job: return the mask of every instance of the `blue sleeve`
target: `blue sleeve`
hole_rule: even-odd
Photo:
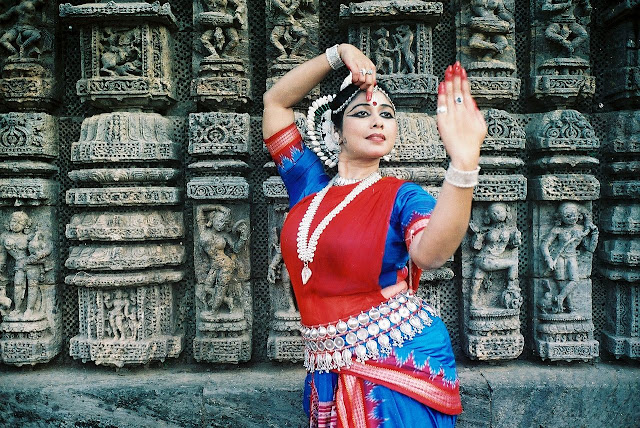
[[[432,196],[415,183],[407,182],[399,188],[391,214],[389,228],[386,240],[379,283],[383,287],[395,284],[399,276],[399,272],[406,268],[409,257],[406,239],[411,236],[411,231],[417,232],[427,224],[436,202]]]
[[[317,192],[326,186],[330,179],[325,172],[321,161],[315,153],[302,144],[302,149],[299,154],[290,158],[285,158],[282,167],[278,164],[278,171],[285,184],[289,197],[289,202],[291,208],[305,197],[309,195]]]

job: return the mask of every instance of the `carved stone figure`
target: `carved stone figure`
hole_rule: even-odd
[[[129,321],[132,315],[130,297],[129,299],[129,294],[118,288],[115,292],[113,298],[108,294],[105,295],[105,306],[108,311],[108,318],[111,334],[114,340],[122,340],[127,339],[127,332],[129,329]]]
[[[282,311],[289,313],[295,313],[297,310],[293,297],[293,292],[291,287],[291,283],[288,271],[283,261],[279,238],[280,228],[274,227],[271,231],[271,239],[272,257],[268,268],[267,281],[271,284],[276,285],[277,281],[280,280],[281,288],[284,305],[282,308],[275,308],[275,312]],[[287,213],[284,214],[283,223],[286,218]],[[278,304],[283,302],[272,302],[272,304]]]
[[[571,312],[574,308],[571,295],[579,283],[581,266],[579,266],[578,259],[579,248],[583,247],[586,251],[593,253],[597,244],[599,233],[597,227],[591,220],[591,214],[573,202],[564,202],[559,207],[556,214],[558,219],[555,226],[543,239],[541,245],[541,251],[548,269],[552,272],[556,282],[557,292],[553,292],[550,288],[545,295],[545,299],[540,304],[540,308],[543,312],[554,313]]]
[[[208,59],[230,56],[238,45],[240,41],[238,30],[246,27],[246,3],[242,0],[202,0],[203,7],[208,11],[201,15],[200,20],[203,25],[207,25],[213,27],[206,30],[200,38],[203,46],[209,54]]]
[[[140,29],[126,29],[106,28],[103,32],[103,36],[101,42],[101,51],[100,60],[101,64],[100,73],[103,76],[142,76],[142,57],[140,49],[141,37]]]
[[[415,73],[415,55],[412,51],[412,47],[414,38],[414,33],[408,25],[401,25],[397,27],[395,32],[392,37],[395,42],[395,69],[400,73],[407,74],[411,74]]]
[[[9,52],[9,59],[21,59],[38,58],[42,52],[37,46],[43,35],[37,27],[38,22],[37,17],[37,12],[45,2],[42,0],[21,0],[18,4],[10,8],[0,15],[0,22],[8,21],[15,16],[15,24],[8,30],[4,32],[0,38],[0,45]]]
[[[301,0],[270,0],[270,4],[276,9],[273,20],[274,26],[271,32],[270,39],[272,43],[280,53],[276,60],[281,60],[289,58],[297,58],[301,57],[301,51],[307,42],[308,32],[300,22],[296,16],[301,6]]]
[[[471,5],[471,10],[475,16],[471,20],[470,26],[472,30],[472,34],[469,40],[469,46],[483,53],[482,60],[489,61],[503,53],[509,44],[506,36],[512,29],[514,25],[514,20],[512,12],[507,9],[503,0],[472,0]]]
[[[8,259],[5,254],[13,260],[13,269],[8,276],[13,278],[14,293],[13,298],[13,309],[9,314],[10,318],[20,317],[26,320],[34,319],[41,315],[42,299],[40,287],[45,273],[53,268],[53,261],[49,259],[52,251],[52,243],[43,237],[43,232],[38,230],[37,226],[33,225],[29,216],[24,211],[17,211],[12,214],[6,227],[6,231],[0,235],[0,253],[4,253],[0,260],[0,270],[8,270]],[[10,305],[9,300],[2,299],[6,308]]]
[[[489,226],[483,229],[471,223],[470,227],[475,233],[472,243],[473,248],[480,251],[476,254],[474,261],[473,280],[471,294],[471,307],[477,306],[482,286],[486,289],[491,285],[488,275],[495,271],[506,270],[508,279],[507,288],[502,292],[501,301],[505,308],[519,308],[522,304],[522,297],[520,293],[518,278],[518,253],[510,250],[520,247],[521,241],[521,233],[515,226],[511,226],[506,223],[507,218],[511,216],[510,211],[506,204],[497,202],[490,205],[485,214],[485,223]]]
[[[560,47],[571,57],[580,46],[588,40],[588,34],[586,30],[577,20],[574,12],[577,3],[583,3],[586,11],[591,11],[590,0],[544,0],[542,7],[542,11],[551,14],[551,22],[547,27],[545,31],[545,35],[551,42]]]
[[[202,284],[198,284],[197,297],[204,307],[203,311],[218,312],[223,304],[227,306],[229,313],[239,309],[240,301],[242,297],[243,281],[246,277],[247,263],[242,257],[247,245],[249,237],[249,226],[247,220],[240,220],[231,226],[231,210],[221,205],[205,205],[197,207],[197,221],[199,236],[198,244],[209,260],[208,272]]]
[[[379,74],[389,74],[394,73],[394,62],[395,52],[398,50],[394,47],[391,47],[389,40],[390,35],[388,30],[382,26],[374,32],[373,39],[373,53],[372,58],[376,65],[376,72]]]

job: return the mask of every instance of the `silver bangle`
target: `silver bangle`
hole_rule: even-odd
[[[468,171],[459,170],[451,165],[450,164],[445,174],[444,180],[456,187],[463,188],[472,188],[478,184],[478,179],[480,168],[481,167],[477,167],[476,169]]]
[[[337,70],[345,65],[340,56],[338,52],[338,46],[337,44],[333,46],[326,49],[325,54],[328,62],[330,66],[333,70]]]

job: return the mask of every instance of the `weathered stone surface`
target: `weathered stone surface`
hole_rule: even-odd
[[[242,156],[248,154],[249,146],[249,114],[223,113],[213,113],[194,113],[189,115],[189,153],[197,156],[210,155],[221,155]]]
[[[532,26],[531,31],[532,45],[538,47],[533,52],[531,75],[531,95],[539,100],[559,106],[573,105],[578,98],[591,97],[595,92],[595,78],[590,75],[590,36],[588,30],[591,20],[591,6],[589,2],[570,0],[563,3],[558,3],[551,0],[531,0],[531,9]]]
[[[519,248],[522,242],[522,233],[516,228],[514,208],[502,202],[494,202],[489,205],[475,204],[469,232],[462,245],[464,326],[463,349],[469,358],[483,360],[500,360],[517,358],[522,352],[524,345],[524,338],[520,332],[519,313],[523,302],[518,273]]]
[[[116,376],[103,370],[45,367],[35,372],[4,372],[0,395],[0,422],[8,426],[33,426],[45,420],[52,425],[133,426],[163,425],[169,427],[204,426],[219,427],[238,426],[250,428],[277,427],[299,427],[308,424],[301,405],[304,370],[286,365],[265,363],[229,370],[203,370],[202,366],[185,366],[181,368],[121,369]],[[495,366],[459,365],[463,411],[456,426],[464,428],[485,428],[537,427],[558,428],[572,426],[590,428],[600,428],[604,426],[633,427],[640,416],[635,402],[640,376],[637,367],[618,364],[573,365],[565,367],[544,366],[518,361]]]
[[[108,2],[78,5],[64,4],[60,5],[60,17],[81,27],[80,43],[83,54],[82,78],[76,84],[77,94],[82,100],[102,108],[111,109],[115,100],[121,108],[131,107],[135,108],[144,107],[159,108],[164,107],[175,99],[175,88],[172,80],[171,67],[170,35],[169,30],[175,28],[175,18],[168,3],[162,4]]]
[[[194,208],[195,230],[194,243],[194,264],[196,276],[196,325],[197,333],[193,344],[194,358],[198,361],[237,363],[250,360],[251,355],[251,330],[253,314],[250,285],[250,261],[249,252],[250,227],[247,205],[240,206],[206,205],[197,204]]]
[[[377,79],[392,96],[396,105],[411,108],[423,108],[429,96],[433,97],[437,92],[438,79],[433,72],[432,32],[442,13],[442,4],[438,2],[425,2],[418,0],[405,0],[390,2],[368,1],[341,6],[339,18],[349,26],[349,41],[363,51],[369,53],[372,61],[376,64]]]
[[[57,20],[56,4],[39,0],[21,0],[4,4],[0,21],[0,97],[2,110],[50,110],[58,104],[61,92],[61,85],[55,84],[61,69],[56,46],[58,42],[55,37]]]
[[[249,183],[242,177],[197,177],[187,182],[187,197],[200,200],[240,200],[247,199],[249,194]]]
[[[59,191],[59,187],[58,183],[51,180],[36,178],[0,178],[0,206],[27,205],[53,205],[57,202]]]
[[[11,112],[13,113],[0,114],[0,156],[5,158],[28,157],[36,157],[55,158],[58,154],[58,130],[56,121],[54,117],[45,113],[25,113]]]
[[[66,236],[70,239],[98,241],[130,241],[167,239],[173,239],[183,237],[185,232],[183,224],[182,213],[170,211],[158,210],[144,213],[128,212],[123,213],[117,212],[87,213],[73,215],[71,221],[66,227]]]
[[[233,109],[241,106],[251,99],[250,77],[248,72],[249,52],[248,14],[246,0],[227,1],[207,0],[196,0],[194,4],[193,22],[198,31],[194,33],[194,43],[196,47],[193,57],[193,69],[197,71],[198,78],[191,81],[191,95],[203,105],[211,109]]]
[[[47,362],[58,354],[62,340],[61,333],[61,315],[59,306],[58,273],[58,255],[56,213],[52,207],[39,207],[27,209],[0,209],[0,224],[6,225],[0,233],[0,315],[2,316],[0,326],[0,361],[17,366]]]
[[[478,104],[482,106],[503,104],[519,96],[520,88],[520,80],[515,76],[516,68],[514,0],[501,0],[493,2],[464,1],[456,21],[458,32],[458,48],[460,60],[467,71],[472,92]]]

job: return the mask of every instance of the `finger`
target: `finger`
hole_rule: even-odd
[[[467,78],[466,69],[462,68],[461,78],[462,76],[461,85],[461,89],[463,97],[463,102],[465,106],[468,110],[473,111],[477,110],[477,106],[471,94],[470,84]]]
[[[462,93],[461,82],[461,65],[457,61],[453,67],[453,95],[455,104],[457,108],[464,108],[464,101]]]
[[[444,81],[441,81],[438,86],[437,107],[437,115],[440,116],[447,113],[448,108],[447,105],[445,83]]]
[[[453,68],[450,64],[445,71],[445,92],[446,106],[449,111],[453,111],[454,106],[453,93]]]

